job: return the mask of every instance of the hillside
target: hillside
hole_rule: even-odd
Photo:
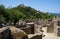
[[[0,6],[0,15],[2,15],[2,19],[4,19],[2,21],[6,23],[7,22],[12,22],[16,23],[19,19],[46,19],[53,18],[54,15],[48,14],[48,12],[46,13],[42,12],[28,6],[26,6],[22,4],[15,7],[11,8],[5,8],[5,6],[1,5]]]

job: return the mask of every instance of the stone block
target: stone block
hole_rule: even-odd
[[[22,28],[24,27],[20,28],[28,34],[31,34],[31,27],[29,26],[26,27]]]

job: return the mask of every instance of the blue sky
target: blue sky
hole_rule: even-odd
[[[6,7],[14,7],[20,5],[18,4],[23,4],[27,6],[31,6],[31,7],[41,11],[46,12],[56,13],[60,13],[60,0],[0,0],[0,4],[2,4]]]

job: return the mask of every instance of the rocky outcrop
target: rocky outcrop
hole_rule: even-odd
[[[11,33],[13,35],[13,39],[28,39],[27,34],[22,30],[18,28],[14,27],[10,27]]]

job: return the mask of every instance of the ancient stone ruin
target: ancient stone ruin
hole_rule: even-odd
[[[3,32],[3,34],[1,34],[0,34],[0,38],[3,39],[1,38],[6,39],[4,38],[8,39],[42,39],[43,35],[43,32],[42,27],[47,24],[45,22],[47,21],[40,21],[42,20],[29,22],[28,23],[24,21],[19,20],[21,21],[17,22],[17,23],[14,27],[14,25],[9,26],[11,25],[9,23],[6,27],[5,25],[5,29],[4,27],[0,28],[2,31],[1,33]],[[37,21],[38,23],[39,24],[36,23]],[[4,37],[2,36],[4,35]],[[44,23],[44,24],[43,25],[43,23]],[[7,28],[7,26],[8,26],[8,27]],[[4,29],[2,29],[2,28],[3,28]]]

